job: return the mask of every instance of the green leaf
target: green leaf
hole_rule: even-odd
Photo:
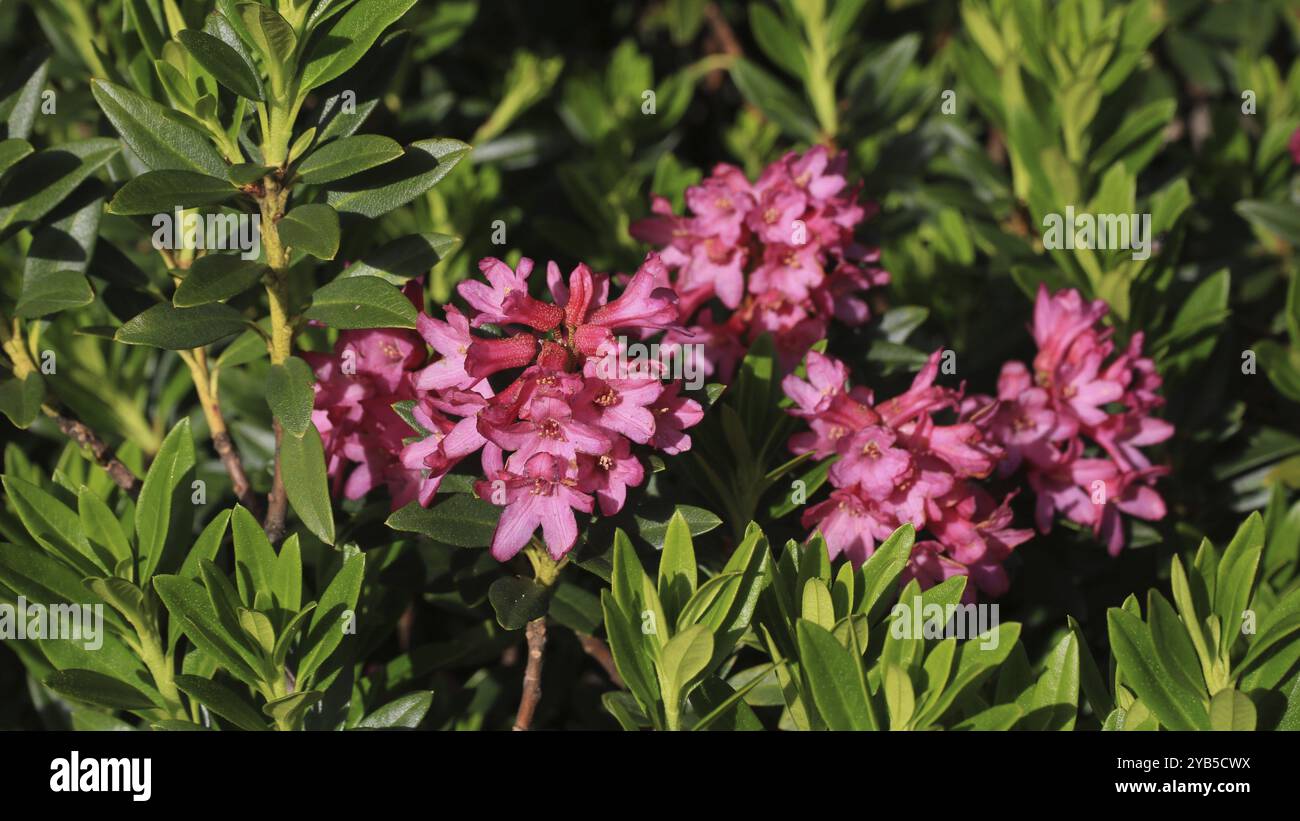
[[[1172,605],[1157,591],[1153,589],[1148,592],[1148,618],[1155,651],[1162,666],[1176,677],[1187,690],[1198,694],[1207,691],[1197,653],[1187,629],[1179,618]]]
[[[35,277],[25,276],[20,297],[13,315],[20,318],[38,318],[71,308],[81,307],[93,301],[94,295],[89,282],[84,275],[75,270],[49,272]]]
[[[1148,707],[1165,727],[1174,730],[1208,729],[1208,717],[1204,707],[1193,694],[1177,683],[1159,661],[1147,626],[1137,617],[1121,608],[1110,608],[1108,612],[1108,623],[1111,648],[1124,681]]]
[[[317,290],[313,296],[312,303],[305,316],[342,330],[376,328],[416,328],[416,307],[397,288],[380,278],[366,276],[337,279]]]
[[[76,514],[60,501],[37,485],[16,476],[6,475],[0,478],[9,501],[30,536],[52,554],[85,576],[98,575]]]
[[[890,730],[901,730],[909,728],[916,707],[914,687],[906,671],[899,665],[885,661],[883,683],[883,688],[890,718]]]
[[[1258,566],[1264,545],[1264,530],[1262,517],[1254,511],[1239,528],[1223,554],[1217,569],[1214,602],[1214,611],[1219,617],[1221,627],[1220,656],[1226,658],[1236,639],[1240,637],[1245,609],[1249,606]]]
[[[343,138],[327,144],[307,155],[296,168],[299,183],[312,185],[330,182],[376,167],[402,156],[404,152],[400,144],[390,138],[379,135],[357,135]]]
[[[868,615],[868,621],[873,624],[879,621],[897,586],[897,582],[910,557],[915,538],[915,530],[909,522],[901,526],[883,543],[876,550],[862,567],[864,593],[858,611]]]
[[[260,101],[265,98],[260,78],[240,53],[217,37],[196,29],[184,29],[177,34],[178,38],[198,63],[211,74],[221,84],[235,93],[251,100]]]
[[[39,414],[45,395],[45,386],[39,373],[32,371],[23,379],[11,378],[0,382],[0,410],[17,428],[26,429],[33,423]]]
[[[307,712],[314,706],[324,699],[324,693],[317,691],[303,691],[290,694],[263,705],[263,713],[272,718],[278,726],[282,726],[290,728],[300,728]]]
[[[325,589],[314,612],[303,646],[307,648],[299,665],[299,679],[309,683],[313,674],[335,650],[342,641],[345,627],[343,620],[350,612],[354,615],[364,576],[365,562],[364,553],[357,552],[346,560],[342,567]]]
[[[132,345],[141,345],[172,350],[186,350],[204,346],[241,332],[247,327],[246,322],[238,311],[222,303],[214,303],[188,308],[178,308],[166,303],[153,306],[129,320],[116,330],[114,337],[119,342]]]
[[[146,166],[153,171],[172,170],[176,171],[199,172],[196,176],[225,177],[227,164],[207,136],[196,128],[181,122],[169,109],[126,88],[100,79],[91,81],[93,95],[124,141]],[[165,212],[171,208],[152,209]],[[181,203],[188,206],[200,203]]]
[[[1209,719],[1210,729],[1224,731],[1252,731],[1256,729],[1256,710],[1250,698],[1244,693],[1232,688],[1225,688],[1217,693],[1211,700],[1209,711]]]
[[[713,636],[704,625],[695,625],[682,631],[667,641],[662,650],[660,665],[661,684],[665,698],[665,703],[671,722],[675,722],[679,708],[691,686],[696,683],[708,668],[713,655]]]
[[[239,624],[245,635],[253,641],[253,646],[260,650],[264,656],[269,657],[273,654],[276,641],[274,630],[268,617],[264,614],[258,611],[240,607],[237,612]]]
[[[179,689],[217,715],[229,721],[238,728],[249,731],[259,731],[267,729],[266,722],[251,703],[244,697],[228,687],[213,680],[192,675],[176,675],[175,682]]]
[[[277,565],[277,559],[274,549],[261,525],[251,513],[241,505],[235,505],[230,518],[234,547],[236,584],[240,599],[246,605],[255,605],[257,592],[271,592]]]
[[[648,715],[658,717],[655,708],[661,696],[649,654],[643,651],[644,644],[640,630],[640,622],[617,604],[610,590],[601,589],[601,600],[605,629],[616,668],[624,681]]]
[[[326,204],[307,204],[293,209],[280,220],[277,225],[281,240],[292,249],[299,250],[321,259],[333,259],[337,253],[339,245],[339,217],[337,212]]]
[[[961,731],[1009,730],[1016,726],[1024,714],[1022,709],[1016,704],[1002,704],[991,707],[958,722],[951,729]]]
[[[195,307],[227,299],[243,292],[257,283],[266,269],[264,264],[256,260],[246,260],[236,255],[208,254],[195,261],[174,293],[172,303],[177,308]]]
[[[23,139],[9,138],[0,141],[0,175],[2,175],[19,162],[31,154],[34,150],[30,143]]]
[[[424,275],[439,262],[451,254],[460,243],[458,238],[438,233],[422,233],[405,236],[388,243],[377,250],[364,255],[356,262],[347,267],[338,277],[343,278],[367,276],[380,278],[401,287],[410,278]]]
[[[284,364],[271,366],[267,384],[267,400],[273,414],[287,433],[297,437],[302,437],[310,424],[314,401],[313,387],[315,376],[310,366],[302,358],[290,357]]]
[[[690,531],[685,519],[680,512],[674,512],[667,529],[658,570],[657,591],[666,615],[671,622],[675,622],[679,613],[696,590],[697,578],[696,560]]]
[[[117,141],[105,137],[71,142],[65,142],[56,147],[41,151],[27,158],[8,174],[0,191],[0,239],[40,219],[53,210],[114,156],[120,150]]]
[[[1020,625],[1013,622],[1002,622],[994,630],[988,631],[977,639],[960,642],[957,650],[952,677],[942,694],[926,705],[921,715],[914,720],[915,726],[928,726],[943,719],[947,711],[965,694],[973,689],[1004,662],[1018,644]]]
[[[288,500],[303,523],[310,531],[327,544],[334,544],[335,532],[322,440],[314,425],[309,423],[303,436],[296,436],[287,432],[281,437],[280,448],[281,471]]]
[[[813,578],[806,581],[802,592],[801,617],[818,625],[827,630],[833,629],[835,622],[835,613],[830,591],[825,582],[818,578]]]
[[[700,718],[690,729],[703,729],[716,724],[715,729],[722,731],[760,731],[764,728],[758,717],[744,700],[744,692],[737,692],[726,682],[715,676],[709,676],[702,681],[692,694],[690,700]],[[748,689],[758,684],[754,680]]]
[[[546,616],[550,596],[549,589],[532,580],[519,577],[503,577],[493,582],[488,591],[488,597],[500,626],[510,631],[522,629],[528,622]]]
[[[642,506],[642,511],[633,514],[638,535],[653,546],[661,549],[667,534],[669,522],[674,514],[679,514],[685,519],[690,535],[694,537],[710,532],[722,524],[722,520],[709,510],[689,505],[675,505],[670,512],[663,510],[655,510],[648,504]]]
[[[301,87],[303,94],[340,76],[360,60],[383,32],[415,4],[415,0],[363,0],[349,7],[344,13],[317,27],[306,51],[302,71]]]
[[[239,163],[229,167],[226,177],[233,184],[240,187],[254,184],[269,174],[275,172],[274,168],[256,163]]]
[[[806,66],[800,46],[800,37],[798,33],[790,30],[772,8],[761,3],[755,2],[748,5],[750,27],[756,41],[766,56],[788,73],[796,77],[803,78],[806,72]]]
[[[115,560],[114,567],[117,562],[135,559],[132,547],[117,518],[104,502],[92,491],[83,485],[78,494],[78,514],[83,533],[89,541]]]
[[[1080,680],[1079,644],[1074,632],[1066,632],[1047,657],[1044,668],[1037,681],[1027,708],[1028,713],[1026,729],[1059,730],[1071,730],[1075,727]]]
[[[84,275],[93,256],[103,206],[102,187],[96,180],[84,184],[45,218],[44,223],[33,232],[33,237],[24,262],[22,284],[14,315],[23,318],[33,318],[88,304],[94,299],[91,287]]]
[[[139,215],[169,213],[178,208],[189,208],[220,203],[240,192],[227,178],[223,169],[221,177],[184,170],[155,170],[129,180],[117,193],[108,205],[108,212],[121,215]]]
[[[1114,700],[1111,696],[1109,690],[1093,656],[1084,639],[1081,626],[1073,617],[1067,617],[1068,627],[1075,636],[1079,647],[1080,659],[1081,686],[1088,699],[1095,716],[1100,719],[1110,714],[1115,708]]]
[[[25,139],[29,136],[40,107],[42,93],[46,86],[49,65],[48,50],[38,49],[35,54],[29,55],[18,68],[20,78],[22,71],[34,65],[34,69],[19,83],[6,83],[6,90],[10,91],[0,103],[0,116],[5,123],[4,136],[10,138]]]
[[[435,138],[410,144],[402,157],[375,168],[327,184],[327,203],[340,213],[374,218],[408,203],[434,186],[471,151],[471,147],[455,139]]]
[[[82,669],[67,669],[57,671],[46,677],[43,683],[52,690],[71,699],[114,709],[131,710],[148,710],[156,706],[146,695],[131,685],[100,673]]]
[[[239,16],[254,45],[264,58],[268,73],[271,77],[273,90],[282,89],[286,81],[284,68],[291,63],[297,47],[297,37],[292,26],[272,7],[259,3],[248,2],[237,5]]]
[[[248,684],[257,686],[261,677],[244,659],[237,647],[238,639],[226,631],[219,619],[207,591],[195,581],[177,576],[164,575],[153,578],[154,587],[172,618],[178,620],[184,633],[194,645],[228,672]]]
[[[1236,203],[1235,211],[1258,228],[1276,235],[1293,246],[1300,246],[1300,209],[1293,205],[1256,200],[1243,200]]]
[[[387,526],[398,531],[418,533],[436,541],[458,547],[473,548],[486,547],[491,544],[500,515],[500,508],[469,494],[458,493],[442,497],[441,501],[426,510],[415,501],[392,513],[386,521]]]
[[[745,99],[761,111],[765,117],[777,125],[789,136],[812,142],[817,141],[819,133],[816,121],[802,99],[780,81],[748,60],[741,58],[731,64],[730,69],[733,80]]]
[[[807,677],[814,704],[828,728],[834,730],[864,730],[873,729],[870,713],[869,698],[857,669],[860,662],[826,629],[805,619],[800,619],[795,623],[800,665]]]
[[[140,565],[139,578],[144,581],[151,577],[160,564],[167,544],[177,490],[184,479],[195,466],[196,458],[193,438],[188,417],[183,417],[172,429],[164,440],[143,482],[135,510],[135,523]]]
[[[432,705],[433,691],[423,690],[405,695],[379,708],[365,717],[357,724],[357,728],[372,729],[417,729]]]

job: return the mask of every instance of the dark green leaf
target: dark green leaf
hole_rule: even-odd
[[[305,526],[326,544],[333,544],[335,530],[322,442],[319,432],[309,422],[303,436],[296,436],[287,432],[281,437],[280,450],[281,470],[289,502]]]
[[[196,260],[188,271],[173,295],[173,305],[178,308],[194,307],[230,298],[248,289],[258,282],[266,266],[256,260],[246,260],[236,255],[208,254]]]
[[[248,326],[239,312],[225,304],[215,303],[189,308],[179,308],[163,303],[152,307],[128,321],[115,332],[115,340],[126,344],[142,345],[170,350],[186,350],[204,346],[241,332]]]
[[[313,296],[311,305],[305,314],[307,318],[318,320],[332,327],[341,329],[392,328],[416,328],[417,309],[405,295],[391,284],[377,277],[364,276],[338,279],[317,290]]]

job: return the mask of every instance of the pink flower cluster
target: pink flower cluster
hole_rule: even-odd
[[[1174,427],[1150,413],[1164,402],[1158,393],[1161,381],[1150,358],[1142,356],[1143,335],[1139,332],[1118,353],[1110,331],[1099,324],[1109,310],[1104,301],[1085,302],[1076,290],[1051,294],[1040,285],[1031,330],[1039,349],[1031,370],[1019,361],[1004,363],[996,396],[972,395],[934,385],[941,352],[933,354],[905,393],[877,405],[870,389],[847,386],[848,370],[841,362],[813,351],[806,358],[806,378],[788,375],[782,385],[794,405],[788,412],[807,421],[810,429],[791,437],[790,450],[836,460],[829,468],[830,498],[805,512],[802,525],[822,532],[832,558],[842,554],[858,565],[897,527],[906,521],[932,537],[918,542],[905,575],[929,584],[966,574],[980,591],[995,597],[1005,592],[1008,582],[1002,564],[1014,547],[1031,537],[1032,530],[1012,528],[1011,492],[999,502],[975,482],[994,474],[1006,478],[1023,469],[1036,497],[1036,525],[1046,534],[1057,514],[1088,528],[1116,555],[1125,543],[1121,513],[1153,521],[1164,517],[1166,506],[1153,484],[1168,468],[1152,464],[1142,448],[1169,439]],[[955,424],[937,424],[934,413],[957,411]]]
[[[654,361],[629,366],[621,332],[637,338],[677,329],[676,293],[656,285],[668,276],[656,254],[650,254],[617,298],[610,300],[611,280],[580,263],[566,280],[554,262],[547,269],[551,303],[530,297],[528,287],[533,261],[521,258],[516,270],[491,257],[479,262],[486,281],[464,281],[457,290],[472,310],[469,316],[448,304],[443,321],[420,312],[417,332],[386,330],[342,333],[333,355],[308,355],[318,374],[315,420],[326,443],[329,471],[346,496],[357,498],[386,481],[396,508],[414,499],[428,506],[446,474],[465,458],[480,450],[484,478],[475,485],[478,495],[504,507],[492,544],[492,554],[502,562],[517,554],[540,528],[549,553],[558,560],[572,548],[578,535],[575,511],[612,515],[622,509],[628,489],[642,484],[646,471],[633,448],[642,446],[673,454],[690,449],[691,439],[684,431],[703,417],[701,405],[680,395],[681,382],[664,382],[662,367]],[[422,435],[411,437],[411,428],[391,406],[412,399],[409,413]],[[488,379],[507,371],[518,374],[498,391]],[[473,333],[486,324],[504,331],[498,338]],[[347,356],[355,368],[340,367]],[[431,361],[423,342],[434,350]]]
[[[807,379],[789,374],[782,386],[795,405],[788,412],[807,421],[811,430],[793,435],[789,446],[794,453],[810,452],[818,459],[837,457],[829,469],[830,498],[804,512],[802,525],[822,532],[832,559],[842,553],[857,566],[873,553],[878,543],[907,521],[934,537],[917,543],[905,577],[918,577],[927,586],[955,575],[967,575],[981,591],[997,597],[1009,584],[1002,564],[1014,547],[1031,537],[1032,531],[1011,527],[1010,497],[998,502],[973,481],[990,475],[1004,453],[974,422],[937,423],[934,414],[958,409],[961,392],[935,385],[942,351],[936,351],[905,393],[877,404],[872,391],[860,386],[848,388],[848,369],[839,361],[811,350],[807,357]]]
[[[1064,290],[1051,295],[1041,284],[1036,299],[1032,332],[1039,349],[1031,370],[1018,360],[1005,363],[999,376],[997,397],[972,396],[963,405],[963,417],[977,425],[1005,449],[998,473],[1006,477],[1023,467],[1036,496],[1036,523],[1041,532],[1048,532],[1057,513],[1092,530],[1114,556],[1125,545],[1121,513],[1156,521],[1165,515],[1165,504],[1153,484],[1168,468],[1153,465],[1141,448],[1167,440],[1174,433],[1173,425],[1149,414],[1164,403],[1158,392],[1162,382],[1151,359],[1142,355],[1143,333],[1134,334],[1126,348],[1117,352],[1110,331],[1099,324],[1109,310],[1104,300],[1085,302],[1077,290]]]
[[[393,408],[393,404],[416,399],[415,372],[427,359],[425,343],[416,331],[382,328],[341,331],[333,354],[304,352],[299,355],[311,365],[317,377],[312,421],[322,436],[333,494],[359,500],[377,486],[387,485],[396,509],[414,499],[419,486],[397,457],[412,429]],[[412,280],[403,291],[418,309],[423,309],[422,284]]]
[[[719,163],[708,178],[684,192],[691,216],[675,216],[667,199],[656,196],[651,206],[655,216],[633,223],[632,236],[661,248],[663,262],[676,276],[659,283],[672,286],[680,295],[679,318],[685,329],[665,336],[667,342],[704,344],[710,375],[727,382],[749,345],[764,332],[772,334],[782,365],[790,371],[814,343],[825,337],[831,318],[854,326],[864,323],[871,313],[860,293],[888,282],[888,273],[875,266],[880,254],[854,242],[853,230],[869,213],[846,188],[846,155],[832,156],[823,145],[801,154],[791,152],[765,169],[752,185],[738,167]]]

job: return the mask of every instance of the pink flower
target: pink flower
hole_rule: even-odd
[[[790,153],[766,168],[752,186],[737,167],[719,164],[708,178],[684,192],[689,215],[675,216],[665,198],[652,197],[651,216],[630,226],[633,237],[658,247],[666,273],[658,282],[678,291],[679,320],[698,336],[711,341],[705,349],[713,363],[709,374],[727,381],[748,346],[763,333],[772,333],[782,368],[790,371],[816,342],[825,337],[831,320],[858,326],[871,316],[861,292],[887,283],[889,275],[877,267],[878,253],[854,243],[853,232],[869,212],[847,188],[847,156],[817,146],[802,154]]]
[[[836,445],[841,457],[830,469],[831,482],[837,487],[860,485],[870,498],[885,498],[892,492],[901,477],[912,469],[912,459],[909,450],[892,447],[898,436],[890,429],[880,426],[872,426],[841,438]]]
[[[1035,304],[1033,335],[1039,346],[1032,381],[1024,364],[1012,361],[1004,364],[997,399],[975,397],[963,405],[963,418],[979,427],[1006,451],[998,472],[1005,476],[1023,468],[1037,497],[1037,526],[1047,533],[1056,514],[1092,529],[1113,554],[1122,549],[1124,538],[1121,513],[1152,520],[1164,517],[1164,503],[1153,485],[1166,469],[1154,467],[1142,448],[1165,441],[1175,433],[1172,425],[1149,414],[1163,403],[1159,393],[1161,380],[1151,359],[1142,355],[1143,334],[1135,333],[1126,348],[1116,354],[1111,330],[1098,326],[1109,310],[1103,301],[1085,302],[1077,291],[1067,290],[1052,294],[1040,285]]]
[[[699,403],[679,395],[681,388],[681,382],[671,382],[660,394],[650,407],[655,417],[655,431],[651,445],[664,452],[673,455],[688,451],[691,447],[691,437],[684,430],[697,424],[702,420],[704,413]]]
[[[457,290],[471,308],[468,314],[446,305],[444,321],[419,313],[416,332],[386,329],[342,332],[333,354],[303,354],[317,372],[315,422],[321,432],[334,491],[356,499],[385,484],[395,508],[412,501],[431,505],[447,474],[480,451],[483,475],[475,491],[503,508],[493,541],[493,555],[502,560],[515,556],[540,527],[547,550],[558,560],[576,543],[577,513],[590,513],[598,500],[603,516],[616,515],[626,502],[629,488],[641,485],[647,476],[639,452],[681,453],[692,446],[686,430],[701,421],[703,409],[657,366],[617,371],[628,338],[641,342],[661,333],[667,338],[684,339],[689,333],[677,323],[679,305],[666,268],[652,252],[616,296],[610,278],[579,264],[566,279],[553,262],[547,265],[547,281],[553,302],[533,297],[527,290],[533,262],[525,257],[514,270],[499,260],[485,259],[479,265],[486,281],[462,282]],[[497,325],[501,336],[474,333],[485,324]],[[720,210],[714,216],[721,226],[728,216]],[[418,286],[407,291],[417,301]]]
[[[791,374],[782,383],[794,406],[787,412],[806,420],[811,430],[793,435],[789,445],[796,454],[811,451],[820,459],[834,454],[839,458],[829,467],[830,499],[812,507],[803,515],[803,525],[821,531],[832,558],[842,554],[859,565],[875,550],[875,544],[906,522],[934,537],[919,544],[908,571],[928,586],[952,575],[968,575],[976,588],[992,596],[1005,592],[1007,580],[1001,566],[1016,546],[1029,538],[1033,531],[1011,528],[1011,512],[1006,500],[999,506],[971,481],[988,475],[1003,456],[1001,448],[970,420],[940,426],[932,415],[962,405],[959,392],[935,385],[941,351],[933,355],[905,393],[877,404],[871,391],[847,385],[847,367],[830,357],[811,351],[806,360],[807,380]],[[984,402],[985,413],[994,405]]]
[[[532,259],[522,258],[516,270],[512,270],[506,263],[494,258],[485,258],[479,262],[479,268],[489,282],[485,283],[471,279],[458,285],[458,292],[476,312],[471,324],[475,329],[486,323],[502,323],[508,320],[504,305],[510,294],[527,293],[527,280],[533,268]]]
[[[504,482],[507,501],[493,539],[491,550],[493,557],[500,561],[511,559],[525,546],[540,526],[549,554],[557,561],[572,549],[578,534],[574,509],[590,514],[593,504],[592,496],[576,489],[576,480],[567,474],[564,464],[548,453],[540,452],[528,458],[521,474],[507,473]],[[484,496],[492,496],[490,483],[483,482],[478,492]]]

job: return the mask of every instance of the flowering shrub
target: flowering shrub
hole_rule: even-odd
[[[23,0],[2,5],[0,113],[0,412],[4,434],[0,537],[0,728],[171,730],[529,729],[804,730],[1286,729],[1300,727],[1300,276],[1296,276],[1300,31],[1285,4],[1084,0],[1076,2],[785,0],[489,4],[474,0]]]

